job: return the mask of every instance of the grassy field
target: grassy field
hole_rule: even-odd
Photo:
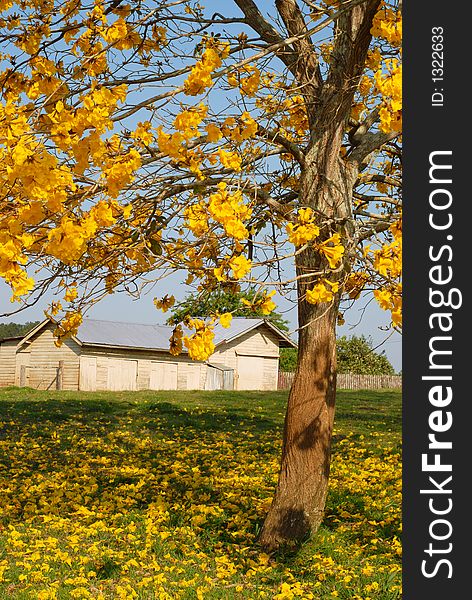
[[[173,392],[107,393],[45,392],[13,388],[0,390],[0,598],[8,599],[207,599],[301,599],[391,600],[400,598],[401,562],[401,393],[393,391],[339,392],[330,491],[324,524],[315,538],[305,543],[297,552],[269,556],[258,549],[256,541],[276,483],[286,392]]]

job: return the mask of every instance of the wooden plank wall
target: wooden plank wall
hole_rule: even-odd
[[[15,385],[16,355],[16,347],[19,340],[15,340],[13,341],[5,341],[0,343],[0,387],[13,386]]]
[[[223,345],[211,356],[211,362],[218,363],[231,367],[235,370],[235,389],[241,389],[242,383],[238,386],[237,359],[238,355],[266,357],[271,357],[264,361],[262,386],[261,390],[273,390],[277,389],[278,365],[279,361],[274,359],[279,357],[279,342],[277,336],[268,327],[261,325],[260,327],[247,333],[233,341]]]
[[[104,391],[108,390],[108,370],[109,362],[115,359],[138,360],[137,375],[137,390],[149,390],[151,366],[153,361],[165,361],[178,363],[177,380],[177,390],[194,389],[195,385],[199,385],[199,389],[203,389],[206,375],[206,364],[194,361],[186,356],[175,357],[166,352],[157,352],[126,349],[120,350],[88,347],[84,346],[82,349],[82,356],[95,357],[97,361],[97,365],[96,380],[97,390]]]
[[[70,338],[65,339],[61,347],[55,347],[53,332],[55,326],[51,324],[42,330],[22,346],[17,358],[16,381],[20,386],[21,364],[27,365],[27,378],[26,385],[38,389],[56,389],[59,362],[63,360],[62,389],[69,390],[77,390],[79,378],[79,362],[80,346]]]

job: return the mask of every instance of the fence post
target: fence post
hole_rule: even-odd
[[[56,390],[62,390],[63,388],[63,379],[64,361],[60,359],[56,375]]]

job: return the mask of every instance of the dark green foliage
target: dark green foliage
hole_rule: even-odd
[[[171,310],[171,314],[166,323],[171,325],[182,321],[186,316],[191,317],[205,317],[216,312],[221,313],[231,312],[234,317],[263,317],[281,330],[288,331],[288,323],[278,312],[273,312],[268,315],[263,315],[261,310],[251,310],[240,301],[244,299],[252,301],[256,295],[256,290],[250,288],[247,290],[236,293],[223,290],[209,293],[203,293],[199,295],[193,294],[188,295],[182,302],[176,304]]]
[[[293,372],[296,370],[297,362],[297,358],[298,352],[296,348],[280,348],[279,370],[286,372]]]
[[[372,347],[372,340],[363,336],[353,336],[349,338],[343,336],[337,340],[338,366],[338,373],[370,374],[375,375],[391,375],[395,374],[394,368],[390,363],[385,355],[384,351],[377,353]],[[297,350],[290,348],[282,348],[280,351],[280,371],[295,371],[297,362]]]
[[[25,335],[32,329],[38,325],[41,321],[36,321],[32,322],[27,322],[23,324],[15,323],[6,323],[0,324],[0,340],[5,338],[17,336],[21,335]]]
[[[349,338],[343,336],[337,340],[338,366],[338,373],[372,374],[373,375],[391,375],[395,374],[394,368],[390,363],[385,355],[385,351],[378,353],[374,350],[372,340],[363,336],[353,336]]]

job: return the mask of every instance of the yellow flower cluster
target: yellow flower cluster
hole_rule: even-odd
[[[192,69],[190,74],[184,82],[184,92],[186,95],[193,96],[201,94],[208,88],[212,86],[213,82],[211,75],[214,71],[222,65],[222,61],[228,56],[230,48],[229,44],[225,43],[219,42],[211,38],[207,43],[207,47],[203,53],[201,60],[197,62]]]
[[[325,257],[328,262],[330,268],[333,269],[338,266],[345,251],[344,247],[341,243],[340,236],[337,232],[329,238],[316,246],[318,251]]]
[[[26,264],[27,260],[24,252],[33,244],[34,239],[31,235],[22,233],[20,225],[16,223],[14,219],[6,219],[2,224],[0,221],[0,275],[11,287],[13,291],[12,302],[27,294],[34,286],[34,281],[21,266]]]
[[[198,127],[206,116],[207,112],[207,108],[202,102],[198,106],[187,109],[178,114],[174,120],[174,128],[182,133],[183,139],[187,141],[200,135]]]
[[[402,274],[402,247],[401,226],[401,222],[399,221],[395,223],[390,229],[394,234],[393,242],[384,244],[379,250],[374,251],[373,265],[376,271],[385,277],[391,279],[396,279]]]
[[[172,294],[170,296],[166,294],[163,298],[159,299],[155,297],[153,301],[156,308],[162,310],[164,313],[175,304],[175,298]]]
[[[82,222],[77,222],[66,216],[61,219],[60,225],[50,230],[48,234],[48,242],[45,247],[47,253],[58,258],[65,264],[73,264],[83,255],[86,249],[88,240],[92,238],[96,232],[97,226],[93,219],[87,219]]]
[[[208,210],[212,218],[223,226],[227,235],[235,239],[240,240],[246,239],[249,233],[243,222],[251,217],[252,211],[243,201],[242,193],[239,191],[232,193],[227,192],[227,184],[223,182],[218,184],[218,191],[210,195],[208,207]]]
[[[116,155],[108,160],[103,167],[101,176],[106,182],[106,187],[108,195],[113,198],[117,198],[123,188],[133,181],[135,172],[141,165],[141,157],[138,151],[133,148],[125,153]]]
[[[400,327],[402,324],[402,286],[400,283],[395,285],[391,285],[382,289],[374,290],[374,295],[380,307],[384,310],[388,310],[391,312],[392,322],[395,326]]]
[[[376,89],[382,94],[383,102],[380,112],[380,127],[383,132],[402,131],[402,65],[395,60],[391,60],[387,74],[380,68],[375,74],[375,79]]]
[[[128,25],[122,17],[119,17],[112,25],[102,30],[102,36],[106,42],[113,45],[116,48],[120,50],[128,50],[137,47],[142,43],[142,39],[138,32]],[[157,45],[148,40],[147,47],[148,50],[154,48],[159,48],[160,44]]]
[[[179,165],[188,167],[190,171],[196,174],[198,178],[202,178],[201,168],[200,168],[205,156],[200,149],[193,150],[189,148],[187,144],[191,139],[199,137],[201,134],[198,127],[206,116],[207,112],[207,108],[202,102],[198,106],[187,109],[185,109],[174,118],[174,127],[178,130],[171,134],[165,133],[160,125],[157,129],[157,142],[160,151],[166,155],[174,159]]]
[[[255,311],[261,311],[263,315],[267,315],[271,313],[276,307],[276,305],[272,298],[275,294],[275,290],[268,292],[264,292],[260,298],[255,297],[254,299],[250,300],[242,298],[241,302],[252,310]]]
[[[56,346],[60,347],[62,344],[64,339],[77,333],[78,329],[82,323],[83,319],[82,314],[77,311],[67,311],[54,331],[54,335],[56,338],[54,342]]]
[[[78,291],[76,286],[68,286],[66,290],[64,297],[65,302],[72,302],[76,299],[78,295]]]
[[[322,280],[314,286],[311,290],[307,290],[306,295],[306,301],[311,304],[327,303],[332,301],[335,293],[339,290],[339,282],[331,282],[327,280]]]
[[[144,147],[151,145],[154,141],[155,138],[153,133],[151,124],[148,120],[144,122],[138,122],[137,128],[131,133],[131,137],[136,141],[139,146]]]
[[[258,129],[257,123],[246,110],[244,111],[238,120],[233,117],[227,117],[221,126],[220,132],[228,138],[238,143],[251,138],[255,135]]]
[[[314,211],[309,207],[299,209],[296,222],[294,223],[291,222],[286,225],[286,233],[287,231],[289,241],[296,246],[300,246],[317,237],[320,232],[319,228],[315,223]]]
[[[383,4],[380,9],[376,14],[374,18],[371,30],[371,34],[375,37],[381,38],[390,44],[395,47],[400,47],[402,42],[402,16],[401,11],[395,11]]]
[[[208,219],[208,214],[205,206],[201,202],[185,207],[184,213],[186,226],[198,237],[202,236],[209,230]]]
[[[240,171],[241,169],[242,160],[240,156],[235,152],[227,151],[220,148],[217,153],[220,161],[221,165],[225,168],[236,171]]]
[[[173,356],[177,356],[181,354],[183,349],[183,331],[181,325],[177,325],[174,329],[170,338],[169,341],[170,342],[169,351]]]
[[[242,255],[234,257],[229,261],[229,267],[231,268],[234,279],[241,279],[250,272],[252,265],[251,260],[246,259],[246,257]]]
[[[368,273],[364,272],[354,272],[350,273],[345,284],[344,289],[351,299],[355,299],[359,297],[366,284],[370,278]]]
[[[224,313],[219,315],[219,321],[222,327],[227,328],[231,327],[232,318],[233,318],[231,313]]]
[[[191,319],[188,323],[190,328],[195,329],[195,333],[191,336],[184,336],[183,340],[184,344],[188,350],[189,355],[193,360],[204,361],[208,359],[214,351],[215,347],[214,342],[213,344],[214,333],[210,327],[203,321],[199,319]]]
[[[283,108],[288,114],[283,116],[281,122],[284,128],[291,130],[299,137],[303,137],[309,129],[309,125],[304,98],[300,94],[283,100]]]
[[[241,95],[250,97],[254,97],[259,88],[261,83],[261,78],[259,69],[253,65],[246,65],[235,71],[229,74],[227,79],[228,83],[231,87],[239,87]]]

